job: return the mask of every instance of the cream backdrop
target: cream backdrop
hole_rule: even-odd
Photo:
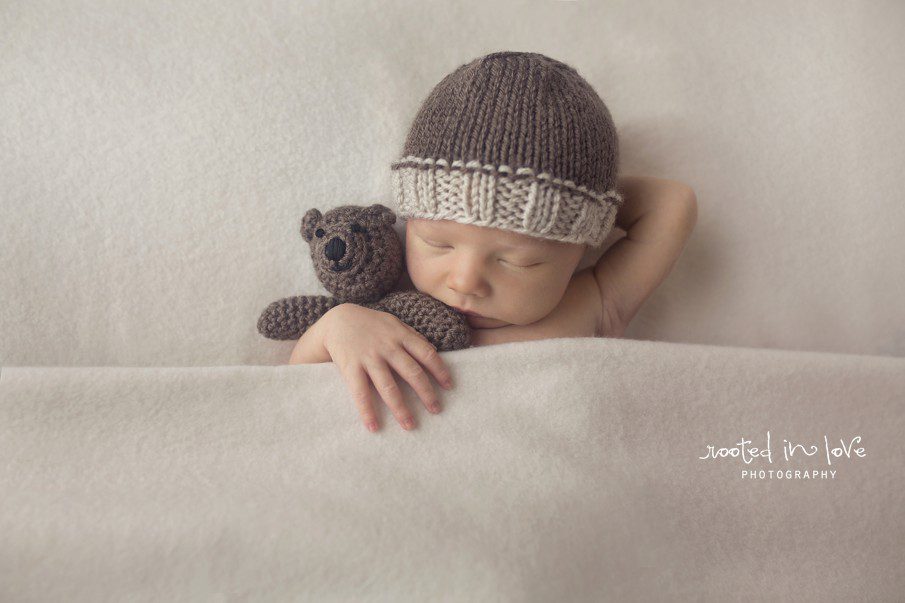
[[[899,2],[772,1],[744,7],[722,2],[147,2],[49,2],[29,0],[0,3],[0,297],[0,365],[200,365],[275,364],[285,361],[292,344],[265,340],[255,330],[257,316],[270,301],[293,294],[322,293],[297,227],[307,208],[379,202],[391,205],[389,163],[399,155],[409,121],[432,86],[452,68],[493,50],[535,50],[573,64],[605,99],[621,135],[623,173],[679,179],[696,189],[699,223],[676,267],[639,313],[625,335],[630,338],[733,346],[905,356],[904,200],[905,5]]]

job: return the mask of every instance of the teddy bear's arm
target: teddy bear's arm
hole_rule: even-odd
[[[316,295],[290,297],[278,300],[270,304],[262,313],[257,324],[258,331],[268,339],[284,340],[300,338],[307,330],[313,324],[329,310],[341,302],[332,297]]]
[[[470,330],[464,316],[445,304],[426,294],[417,291],[392,292],[374,304],[368,306],[391,314],[423,335],[438,351],[450,351],[470,347]]]

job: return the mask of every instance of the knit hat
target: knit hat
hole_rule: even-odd
[[[395,202],[399,217],[443,220],[502,229],[546,239],[599,246],[613,228],[617,211],[624,201],[616,189],[618,162],[618,138],[614,122],[604,102],[574,68],[541,54],[528,52],[494,52],[457,67],[436,85],[419,109],[406,138],[401,158],[391,164]]]

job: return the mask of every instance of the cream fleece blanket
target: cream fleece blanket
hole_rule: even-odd
[[[335,365],[191,368],[3,368],[0,388],[0,600],[363,600],[408,601],[443,600],[572,601],[681,599],[892,600],[905,592],[905,454],[905,359],[600,339],[558,339],[445,353],[457,386],[442,397],[444,412],[434,417],[417,404],[414,391],[402,385],[419,427],[405,433],[383,406],[382,431],[371,435],[362,427]],[[746,457],[707,459],[709,446],[738,449],[743,437]],[[784,440],[818,450],[783,459]],[[772,463],[751,448],[765,448],[770,433]]]

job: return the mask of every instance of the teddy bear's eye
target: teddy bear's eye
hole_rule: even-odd
[[[325,235],[325,231],[323,229],[319,228],[315,231],[315,235],[319,238],[321,238]]]
[[[361,233],[365,232],[365,228],[361,226],[361,225],[357,223],[353,223],[351,226],[351,232],[356,233]]]

